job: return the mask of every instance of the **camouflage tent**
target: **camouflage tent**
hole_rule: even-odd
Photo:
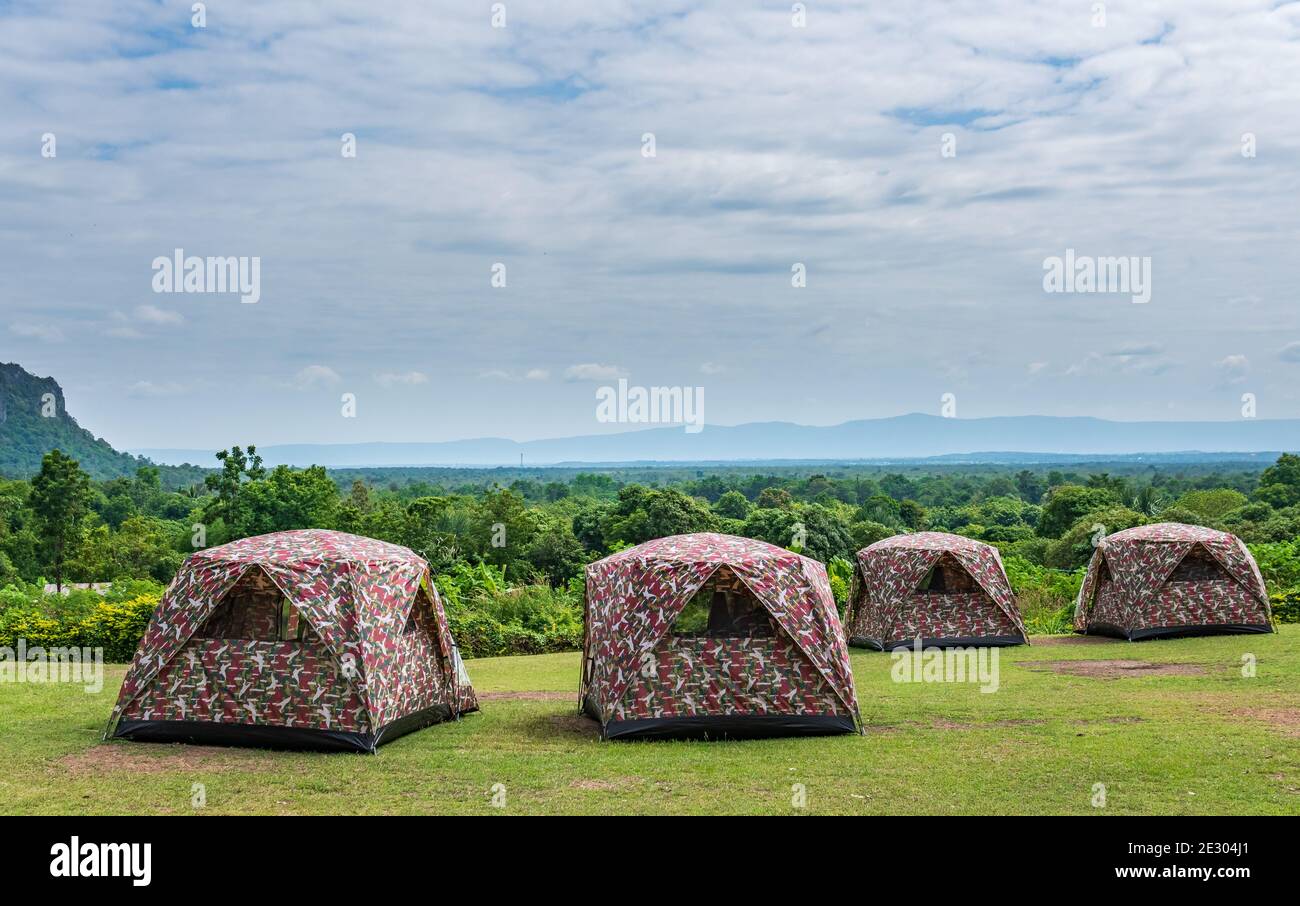
[[[1272,631],[1270,606],[1263,580],[1255,561],[1241,540],[1234,535],[1201,527],[1172,523],[1162,523],[1121,530],[1102,539],[1095,551],[1076,601],[1075,630],[1091,634],[1112,635],[1134,640],[1159,636]]]
[[[426,562],[406,548],[344,533],[308,530],[264,535],[197,552],[188,558],[161,600],[127,674],[105,734],[124,738],[368,751],[405,733],[478,707]]]
[[[918,637],[925,646],[996,646],[1028,643],[1026,632],[997,550],[989,545],[965,537],[939,532],[922,532],[885,538],[858,552],[846,623],[851,644],[886,650],[912,644]]]
[[[705,533],[659,538],[588,565],[580,707],[601,724],[603,738],[693,736],[697,737],[799,735],[853,732],[858,726],[857,704],[845,641],[824,567],[816,561],[766,543],[722,534]]]

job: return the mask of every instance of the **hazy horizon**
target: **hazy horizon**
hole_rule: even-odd
[[[586,434],[560,434],[530,437],[517,437],[504,434],[458,437],[435,441],[412,439],[385,439],[337,441],[298,440],[269,443],[254,442],[260,447],[326,446],[362,446],[448,444],[469,441],[500,440],[515,443],[524,443],[600,436],[597,431]],[[986,421],[992,419],[1043,418],[1080,419],[1093,419],[1120,424],[1215,424],[1235,424],[1241,419],[1100,419],[1090,415],[1055,416],[1038,413],[1027,413],[1022,415],[997,415],[956,418],[959,422]],[[876,416],[864,419],[849,419],[839,422],[816,424],[785,420],[773,420],[737,423],[732,425],[710,424],[707,428],[731,428],[770,425],[816,428],[832,428],[860,421],[880,421],[929,414],[916,412],[906,412],[893,415]],[[617,426],[607,434],[621,435],[660,430],[681,430],[673,426]],[[116,447],[127,452],[155,449],[187,450],[204,448],[186,444],[165,446]],[[1288,422],[1298,420],[1289,418],[1259,418],[1258,422]],[[1178,452],[1219,452],[1221,451],[1199,451],[1176,451]],[[1006,452],[1002,451],[970,451],[975,452]]]

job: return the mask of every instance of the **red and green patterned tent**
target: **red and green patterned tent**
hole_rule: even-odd
[[[1078,632],[1116,636],[1132,640],[1161,636],[1224,633],[1272,632],[1270,603],[1259,568],[1242,541],[1234,535],[1202,527],[1173,523],[1162,523],[1126,529],[1100,539],[1076,601],[1075,628]]]
[[[477,708],[476,699],[425,561],[407,548],[339,532],[306,529],[247,538],[190,555],[166,591],[139,646],[123,684],[105,735],[138,740],[183,741],[370,751],[400,735]]]
[[[846,621],[851,644],[885,650],[911,645],[919,638],[924,646],[991,646],[1027,644],[1027,635],[997,549],[973,539],[941,532],[924,532],[892,536],[859,550]]]
[[[601,722],[603,738],[764,736],[854,732],[858,726],[857,703],[845,640],[824,567],[813,559],[758,541],[711,532],[659,538],[588,565],[583,668],[579,701],[585,713]]]

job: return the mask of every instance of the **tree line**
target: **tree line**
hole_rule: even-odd
[[[134,476],[93,482],[75,460],[54,449],[44,456],[38,473],[29,480],[0,480],[0,587],[8,581],[101,582],[123,577],[169,580],[188,552],[242,537],[297,528],[333,528],[408,546],[429,560],[436,573],[460,564],[490,564],[514,584],[566,585],[593,559],[652,538],[694,531],[721,531],[792,547],[828,564],[892,533],[925,530],[951,531],[998,545],[1002,552],[1048,568],[1071,570],[1086,563],[1099,525],[1107,533],[1150,521],[1178,521],[1226,529],[1251,542],[1282,542],[1300,537],[1300,457],[1288,453],[1260,472],[1211,472],[1190,477],[1175,468],[1130,475],[1023,469],[977,473],[798,475],[699,472],[662,486],[626,482],[606,474],[578,472],[562,482],[523,478],[478,489],[450,488],[428,482],[386,485],[355,478],[345,487],[324,468],[265,467],[254,446],[224,450],[202,483],[175,490],[164,489],[157,467],[141,466]]]

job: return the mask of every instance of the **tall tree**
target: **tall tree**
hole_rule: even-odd
[[[239,446],[232,446],[229,451],[223,450],[215,454],[222,466],[220,473],[207,474],[204,485],[217,496],[205,508],[203,519],[208,523],[221,518],[234,537],[241,537],[244,519],[239,494],[244,483],[258,481],[266,477],[262,459],[256,452],[256,445],[248,445],[246,454]]]
[[[89,477],[75,460],[55,449],[44,455],[40,472],[31,480],[32,488],[29,503],[36,516],[38,534],[48,550],[50,564],[53,569],[57,589],[61,594],[64,564],[75,552],[81,538],[81,520],[88,513],[92,494]]]

